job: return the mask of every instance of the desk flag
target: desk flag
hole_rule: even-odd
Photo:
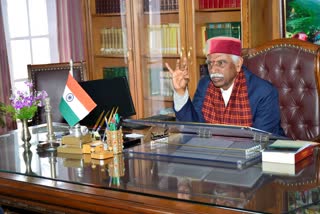
[[[60,102],[59,109],[62,115],[67,122],[70,126],[73,126],[81,120],[87,115],[97,106],[96,104],[86,92],[73,77],[70,73],[69,73],[65,89],[62,97]]]

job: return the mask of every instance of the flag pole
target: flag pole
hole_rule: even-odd
[[[69,71],[71,75],[72,77],[73,75],[73,62],[71,58],[70,60],[70,71]]]

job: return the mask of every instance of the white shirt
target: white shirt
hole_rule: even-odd
[[[181,96],[182,95],[179,95],[175,90],[173,96],[174,102],[175,106],[174,104],[175,111],[180,111],[185,104],[187,103],[189,96],[188,89],[186,89],[185,94]],[[234,83],[226,90],[220,88],[225,105],[226,107],[230,99]]]

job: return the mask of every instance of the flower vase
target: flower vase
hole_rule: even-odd
[[[21,138],[24,143],[24,145],[23,145],[25,149],[25,150],[29,150],[31,145],[29,141],[30,141],[31,137],[31,136],[28,124],[28,119],[23,119],[21,120],[22,124],[22,129]]]

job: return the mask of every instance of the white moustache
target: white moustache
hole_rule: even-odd
[[[210,76],[211,79],[216,78],[224,78],[224,75],[220,73],[211,73]]]

